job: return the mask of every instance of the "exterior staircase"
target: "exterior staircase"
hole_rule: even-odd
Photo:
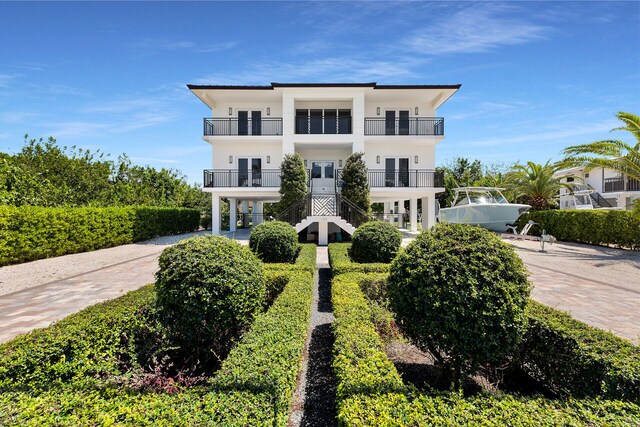
[[[594,208],[609,208],[613,207],[610,202],[605,199],[601,194],[596,191],[592,192],[590,195]]]

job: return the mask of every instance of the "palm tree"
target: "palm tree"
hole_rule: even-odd
[[[640,180],[640,117],[629,113],[620,112],[616,115],[625,125],[611,130],[624,130],[629,132],[635,137],[635,144],[629,144],[619,140],[603,140],[590,143],[571,146],[563,150],[563,154],[567,156],[561,163],[563,167],[584,166],[588,170],[598,167],[608,168],[623,174],[632,179]]]
[[[526,165],[516,164],[508,174],[507,182],[511,185],[507,187],[512,190],[517,196],[520,199],[531,205],[533,209],[548,209],[555,204],[561,187],[571,188],[570,184],[562,183],[560,177],[552,176],[563,167],[558,164],[550,164],[550,160],[543,165],[529,161]]]

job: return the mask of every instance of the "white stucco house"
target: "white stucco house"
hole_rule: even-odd
[[[363,152],[368,171],[371,201],[385,203],[385,210],[403,214],[408,200],[409,224],[400,224],[416,232],[420,213],[423,227],[435,225],[436,193],[443,191],[443,177],[435,168],[436,147],[445,137],[444,118],[437,116],[437,109],[457,91],[462,85],[381,85],[375,83],[273,83],[261,86],[188,85],[189,89],[212,111],[203,121],[203,139],[212,146],[212,169],[204,170],[204,190],[212,195],[213,233],[220,233],[220,198],[229,198],[231,210],[230,229],[235,230],[238,209],[246,215],[251,204],[255,223],[260,222],[264,203],[279,201],[280,163],[285,154],[297,152],[302,156],[309,176],[309,207],[294,225],[299,233],[304,230],[316,234],[319,244],[326,244],[331,234],[339,231],[352,233],[354,229],[340,196],[340,182],[341,170],[347,157],[354,152]],[[421,199],[422,212],[418,212],[418,199]]]
[[[585,167],[575,167],[557,172],[555,176],[562,177],[561,181],[569,184],[573,184],[573,191],[590,190],[591,192],[585,198],[592,203],[594,208],[606,208],[631,209],[633,201],[640,198],[640,182],[607,168],[598,167],[587,171]],[[576,208],[576,199],[566,187],[560,190],[560,198],[559,203],[561,209],[572,209]],[[578,209],[580,202],[578,199]]]

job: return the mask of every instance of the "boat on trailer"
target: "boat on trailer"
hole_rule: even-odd
[[[451,208],[441,208],[438,214],[438,220],[442,222],[477,225],[494,232],[505,233],[512,227],[516,220],[530,209],[531,205],[509,203],[501,192],[505,188],[489,187],[462,187],[454,189],[455,195]]]

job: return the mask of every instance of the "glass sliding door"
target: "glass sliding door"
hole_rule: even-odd
[[[396,114],[395,116],[395,111],[386,111],[385,114],[385,134],[388,135],[395,135],[395,125],[396,119],[395,121]]]
[[[238,135],[248,135],[248,111],[238,111]]]
[[[322,130],[323,126],[322,117],[323,109],[310,109],[310,132],[308,133],[315,134],[323,134]]]
[[[385,158],[385,187],[396,187],[396,181],[395,177],[396,173],[396,165],[395,158]]]
[[[261,160],[263,160],[259,158],[255,158],[251,160],[251,167],[252,185],[253,187],[257,187],[262,186],[262,179]]]
[[[352,134],[351,125],[351,109],[340,109],[338,112],[338,134]]]
[[[252,111],[251,114],[251,123],[252,135],[261,135],[262,126],[261,125],[261,111]]]
[[[337,130],[337,110],[332,110],[324,109],[324,134],[334,134],[338,133]]]
[[[398,186],[403,187],[409,187],[410,184],[409,179],[409,158],[398,158]]]
[[[309,129],[308,110],[304,109],[296,109],[295,132],[297,134],[309,134]]]
[[[247,187],[248,185],[248,159],[246,158],[239,158],[238,161],[238,187]]]
[[[398,130],[398,134],[401,135],[409,135],[409,111],[407,110],[401,110],[400,112],[399,110]]]

